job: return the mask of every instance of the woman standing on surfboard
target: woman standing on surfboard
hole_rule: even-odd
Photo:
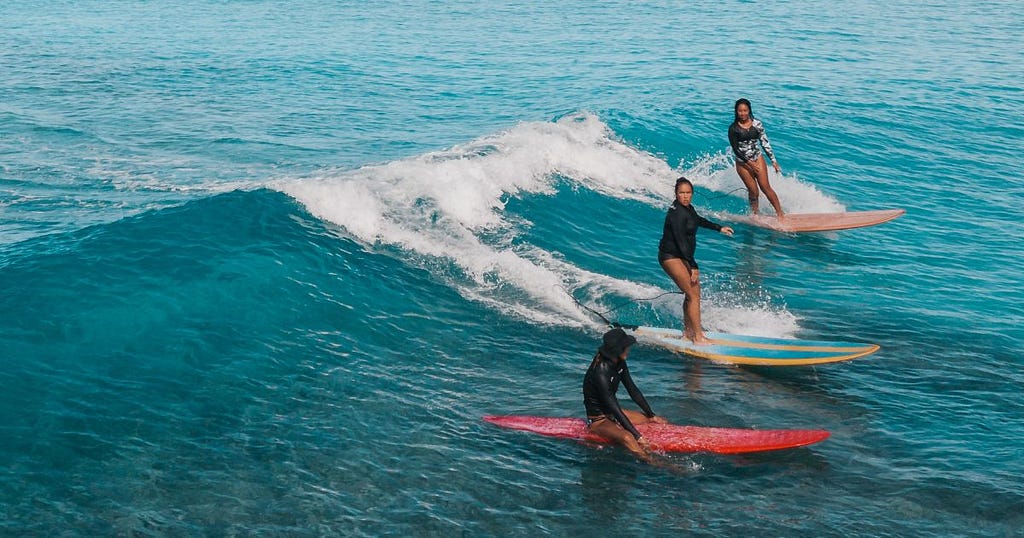
[[[684,313],[683,333],[685,338],[699,344],[709,342],[704,333],[701,325],[699,268],[694,258],[696,243],[696,234],[698,226],[715,230],[729,236],[733,236],[733,229],[710,221],[698,215],[691,204],[693,193],[693,185],[686,177],[679,177],[675,185],[675,199],[668,211],[664,222],[663,235],[659,244],[658,259],[663,269],[673,280],[685,296],[683,305]]]
[[[769,183],[767,166],[758,146],[759,142],[770,159],[776,172],[782,174],[781,169],[776,160],[762,122],[753,117],[750,102],[742,97],[734,103],[734,121],[728,129],[728,137],[736,159],[735,169],[748,191],[748,199],[752,213],[757,216],[759,208],[759,190],[764,193],[775,210],[777,217],[781,219],[784,214],[777,195]]]
[[[667,420],[654,414],[643,395],[633,382],[626,363],[630,348],[637,340],[619,327],[604,333],[603,342],[584,376],[583,389],[584,405],[586,410],[588,431],[624,446],[632,453],[644,460],[650,460],[649,444],[636,429],[634,424],[658,423],[667,425]],[[625,386],[631,398],[641,409],[643,413],[622,409],[615,395],[620,382]]]

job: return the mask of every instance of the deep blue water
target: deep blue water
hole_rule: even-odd
[[[0,471],[0,535],[513,535],[1024,536],[1024,359],[1024,179],[1016,172],[1024,144],[1023,13],[1014,2],[680,3],[244,2],[47,2],[15,0],[0,5]],[[675,455],[667,468],[646,466],[622,452],[496,429],[481,422],[482,414],[581,415],[580,382],[603,329],[573,298],[620,321],[677,325],[681,301],[654,258],[664,212],[679,173],[695,179],[698,211],[724,223],[745,212],[745,195],[728,156],[725,132],[737,97],[748,97],[767,128],[784,173],[771,179],[790,213],[905,207],[908,214],[886,225],[840,233],[790,235],[735,224],[736,236],[700,233],[705,325],[708,330],[879,343],[881,352],[856,361],[808,368],[741,368],[707,362],[641,344],[630,357],[633,373],[656,411],[676,423],[751,428],[825,428],[833,437],[810,448],[747,456]]]

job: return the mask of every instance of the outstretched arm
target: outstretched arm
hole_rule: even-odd
[[[633,381],[627,367],[623,376],[623,383],[634,402],[641,407],[642,411],[648,422],[662,424],[666,424],[669,422],[661,416],[655,415],[641,392]]]
[[[646,417],[650,418],[655,416],[644,396],[642,393],[632,380],[628,367],[623,367],[622,382],[631,398],[641,409]]]
[[[697,217],[697,221],[699,226],[721,232],[722,233],[728,236],[732,236],[734,232],[732,228],[727,226],[723,226],[719,224],[704,218],[698,214]]]

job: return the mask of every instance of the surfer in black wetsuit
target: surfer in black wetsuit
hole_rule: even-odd
[[[635,424],[658,423],[668,423],[664,418],[655,415],[643,395],[633,382],[626,363],[630,346],[637,341],[620,328],[614,328],[603,335],[603,342],[585,375],[583,385],[584,404],[587,416],[588,429],[593,433],[622,445],[642,459],[649,460],[650,456],[648,443],[635,428]],[[622,409],[615,395],[621,382],[625,386],[631,398],[641,409],[642,413]]]
[[[664,222],[663,233],[659,246],[658,259],[663,269],[673,280],[685,296],[683,307],[683,335],[698,344],[708,342],[701,325],[699,268],[694,258],[696,243],[696,234],[698,226],[715,230],[730,236],[734,233],[732,228],[712,222],[698,215],[691,204],[693,189],[692,183],[684,177],[680,177],[675,183],[675,200],[669,209]]]
[[[776,160],[763,125],[761,121],[753,117],[749,100],[741,98],[734,103],[734,121],[728,129],[728,137],[736,159],[735,169],[748,191],[748,199],[752,214],[757,215],[759,208],[759,190],[765,194],[775,211],[778,218],[785,217],[777,195],[769,183],[767,165],[758,147],[759,142],[770,159],[776,172],[782,174],[781,168]]]

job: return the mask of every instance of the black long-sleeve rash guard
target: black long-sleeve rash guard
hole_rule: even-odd
[[[723,227],[698,215],[692,205],[682,206],[678,201],[674,201],[666,214],[663,231],[663,235],[659,244],[659,259],[663,256],[676,257],[683,259],[689,266],[691,270],[699,268],[694,257],[696,245],[696,231],[698,226],[718,231]]]
[[[633,382],[625,360],[618,360],[608,359],[599,353],[592,362],[584,378],[583,387],[584,403],[587,417],[606,416],[614,420],[638,439],[642,437],[623,411],[615,395],[618,389],[620,381],[624,384],[631,398],[642,410],[645,416],[650,417],[655,416],[643,395]]]

